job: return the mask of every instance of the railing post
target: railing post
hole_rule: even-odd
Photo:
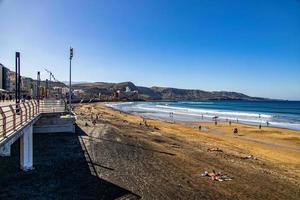
[[[29,102],[26,102],[27,106],[28,104],[29,112],[29,121],[31,118],[31,108]]]
[[[9,105],[10,111],[11,111],[13,115],[12,114],[13,120],[13,130],[17,129],[16,128],[16,114],[14,110],[12,105]]]
[[[32,106],[32,116],[35,116],[35,109],[34,105],[32,101],[30,101],[30,103]]]
[[[65,100],[63,100],[64,106],[64,108],[65,106],[64,111],[67,112],[67,104]]]
[[[21,104],[19,104],[19,109],[20,113],[19,111],[20,117],[20,123],[22,126],[23,122],[23,112],[21,106]]]
[[[5,138],[6,134],[6,117],[4,112],[3,111],[1,107],[0,108],[0,112],[2,116],[2,121],[3,135]]]
[[[40,100],[38,100],[37,103],[37,110],[39,114],[40,112]]]
[[[27,122],[27,108],[25,103],[23,103],[25,110],[25,122]]]
[[[38,113],[38,105],[36,100],[34,100],[33,102],[35,106],[35,109],[37,115]]]

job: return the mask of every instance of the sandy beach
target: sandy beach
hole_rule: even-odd
[[[129,190],[145,199],[172,199],[176,198],[185,199],[298,199],[300,195],[300,132],[286,129],[264,127],[260,129],[256,126],[232,123],[217,123],[172,123],[156,120],[144,119],[138,116],[121,112],[107,107],[102,103],[76,105],[75,111],[78,117],[77,122],[79,126],[88,136],[82,136],[88,150],[93,155],[91,159],[98,163],[103,163],[106,167],[115,169],[114,171],[98,169],[101,177]],[[214,181],[209,177],[200,175],[206,171],[211,172],[213,170],[220,172],[233,179],[225,182]],[[233,134],[233,128],[238,128],[238,135]]]
[[[76,104],[74,109],[77,118],[76,133],[62,133],[34,134],[34,170],[27,172],[20,171],[19,166],[20,151],[18,141],[13,145],[11,156],[0,158],[0,199],[157,199],[205,199],[209,200],[220,199],[258,199],[271,200],[278,199],[295,200],[300,198],[300,132],[290,130],[264,127],[260,130],[257,126],[239,124],[217,123],[173,123],[156,120],[144,119],[139,116],[125,113],[106,107],[104,103],[93,103],[89,104]],[[233,134],[233,128],[238,128],[238,134]],[[210,176],[201,176],[207,171]],[[216,176],[211,176],[214,170]]]

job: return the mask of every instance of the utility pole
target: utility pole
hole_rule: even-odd
[[[70,47],[70,60],[69,75],[69,110],[71,113],[72,109],[72,104],[71,100],[72,102],[71,93],[72,95],[71,88],[71,64],[73,56],[73,49],[74,48]]]

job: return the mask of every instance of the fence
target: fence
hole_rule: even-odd
[[[23,125],[32,120],[41,113],[49,113],[62,112],[66,112],[66,105],[65,101],[61,100],[31,100],[29,101],[23,102],[23,103],[0,106],[0,138],[6,137],[7,135],[21,127]]]

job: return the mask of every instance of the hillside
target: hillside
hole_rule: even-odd
[[[235,92],[219,91],[212,91],[212,92],[200,90],[190,89],[181,89],[165,87],[150,87],[137,86],[131,82],[114,83],[98,82],[93,83],[86,83],[74,84],[73,87],[74,89],[83,91],[85,97],[98,97],[99,94],[104,95],[110,96],[114,96],[118,90],[122,95],[122,99],[127,100],[168,100],[172,101],[183,100],[191,100],[195,101],[210,100],[263,100],[263,98],[253,97],[248,96],[244,94]],[[138,95],[133,96],[132,93],[133,92],[137,93]],[[128,89],[126,93],[126,88]]]

